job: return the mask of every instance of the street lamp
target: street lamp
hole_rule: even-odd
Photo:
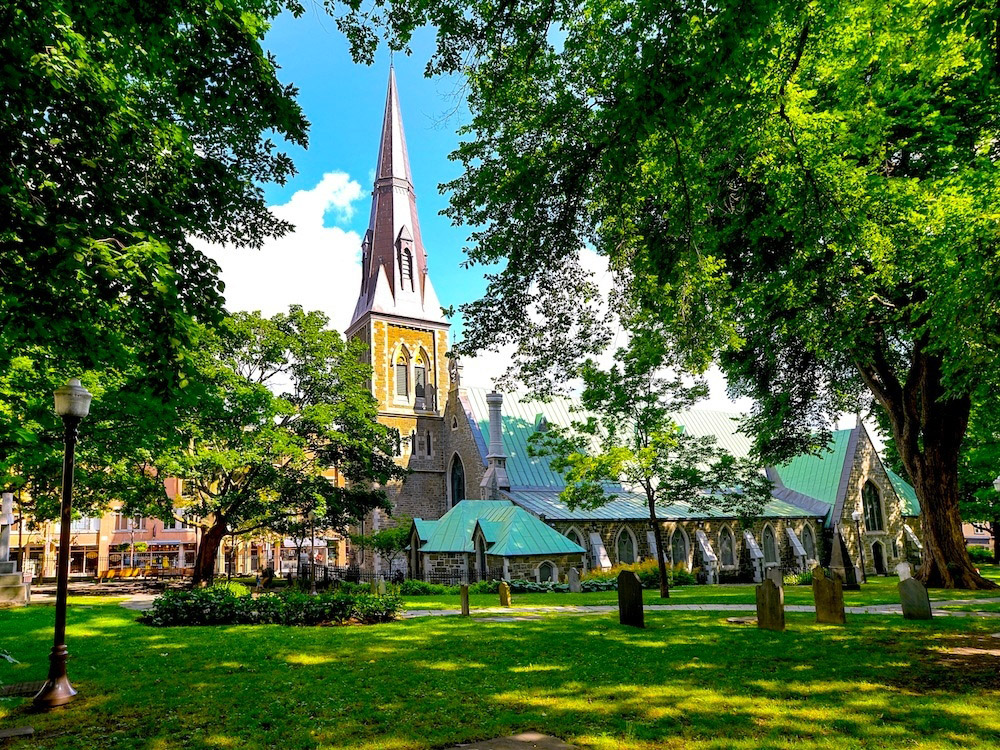
[[[314,510],[310,510],[308,514],[308,518],[310,522],[311,530],[311,547],[310,551],[311,567],[311,587],[310,594],[314,596],[317,595],[316,584],[315,557],[315,521],[316,515]]]
[[[852,517],[855,523],[859,549],[862,577],[862,583],[867,583],[864,555],[864,544],[861,536],[860,523],[862,516],[861,512],[856,510],[852,513]]]
[[[68,680],[66,668],[67,650],[65,643],[66,618],[70,548],[71,504],[75,454],[79,423],[89,414],[92,396],[75,377],[54,392],[55,411],[62,418],[64,426],[64,455],[62,479],[61,520],[57,577],[57,590],[54,644],[50,654],[50,665],[47,680],[33,700],[36,708],[49,709],[69,703],[77,693]]]

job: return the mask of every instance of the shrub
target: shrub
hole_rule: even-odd
[[[991,563],[993,559],[993,555],[991,551],[988,547],[978,546],[969,546],[967,548],[971,561],[978,563]]]
[[[250,588],[246,585],[234,580],[232,581],[217,581],[209,588],[228,590],[237,596],[248,596],[250,593]]]
[[[435,584],[413,579],[405,579],[399,586],[401,595],[410,596],[437,595],[451,595],[458,596],[461,589],[457,586],[450,586],[439,584]]]
[[[154,600],[153,608],[139,617],[142,623],[157,626],[239,624],[270,624],[293,625],[342,624],[351,621],[367,624],[384,622],[394,619],[401,606],[400,597],[393,595],[380,596],[341,592],[312,596],[292,589],[278,593],[268,593],[257,596],[235,594],[230,588],[220,586],[186,591],[166,591]]]
[[[802,571],[804,572],[791,573],[784,576],[783,579],[784,584],[789,585],[812,585],[812,571]]]
[[[569,584],[563,584],[551,581],[539,582],[521,579],[517,580],[511,580],[509,583],[512,593],[565,593],[569,591]]]
[[[643,588],[654,589],[659,587],[659,575],[658,562],[654,559],[648,559],[637,563],[616,565],[606,570],[599,569],[590,571],[583,576],[583,581],[598,581],[611,582],[615,584],[608,588],[592,590],[611,590],[616,588],[616,583],[619,573],[625,570],[632,571],[636,573]],[[693,585],[697,583],[696,573],[686,570],[681,563],[672,567],[668,565],[668,573],[671,586]]]
[[[489,580],[485,581],[481,581],[474,584],[470,585],[470,594],[498,594],[500,581],[498,580]]]

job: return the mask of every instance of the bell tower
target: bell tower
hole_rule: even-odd
[[[369,224],[362,242],[362,278],[357,304],[345,335],[365,341],[368,361],[372,368],[371,392],[379,403],[379,422],[398,429],[403,439],[397,461],[412,471],[403,486],[387,488],[395,507],[394,514],[436,519],[446,511],[442,450],[443,414],[449,387],[447,351],[449,324],[444,317],[428,273],[427,253],[422,240],[394,71],[391,67],[378,153]]]

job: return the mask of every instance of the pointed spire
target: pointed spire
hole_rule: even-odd
[[[394,70],[390,67],[385,109],[379,146],[369,226],[362,243],[362,278],[360,294],[348,332],[352,331],[367,312],[379,312],[447,326],[428,274],[427,257],[422,241]]]

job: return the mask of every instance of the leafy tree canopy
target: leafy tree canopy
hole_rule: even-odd
[[[260,46],[271,19],[284,10],[301,13],[299,2],[272,0],[164,0],[155,2],[45,0],[3,4],[0,21],[9,32],[0,39],[0,142],[4,158],[0,159],[0,485],[21,491],[25,501],[45,515],[51,510],[52,486],[59,479],[60,430],[51,408],[52,391],[74,375],[96,394],[91,418],[82,423],[80,490],[84,504],[88,493],[127,500],[130,490],[154,491],[142,467],[176,434],[176,416],[190,372],[190,349],[201,325],[216,323],[222,315],[222,288],[216,264],[190,244],[191,238],[252,248],[289,228],[266,209],[261,185],[284,180],[294,171],[290,159],[276,148],[273,135],[304,146],[307,125],[295,100],[295,88],[279,82],[277,62]]]
[[[219,543],[226,534],[244,534],[267,528],[280,529],[311,511],[317,514],[316,528],[342,529],[374,508],[389,508],[384,491],[376,487],[405,474],[392,460],[395,432],[376,422],[377,404],[367,387],[371,369],[362,363],[358,342],[344,342],[339,333],[328,329],[326,316],[293,306],[288,313],[264,319],[258,314],[243,313],[232,316],[218,332],[206,332],[197,357],[198,377],[191,387],[199,392],[197,402],[183,418],[184,445],[157,460],[161,475],[181,477],[190,506],[186,510],[206,526],[199,549],[195,580],[211,576]]]
[[[387,28],[393,45],[405,44],[420,23],[434,24],[439,41],[428,71],[466,72],[471,119],[456,155],[465,172],[445,187],[453,192],[448,215],[475,228],[468,251],[470,263],[502,263],[483,299],[466,306],[466,351],[514,341],[531,358],[534,309],[549,307],[548,331],[573,352],[578,331],[588,326],[582,275],[571,272],[582,246],[590,244],[608,259],[625,294],[662,321],[695,371],[720,358],[732,390],[757,402],[748,426],[770,462],[822,446],[839,413],[867,410],[872,401],[885,413],[900,455],[920,497],[926,554],[921,579],[945,586],[987,587],[968,559],[957,518],[957,466],[972,403],[995,385],[1000,328],[999,106],[1000,38],[997,8],[945,0],[915,4],[836,0],[790,3],[726,1],[707,5],[661,2],[484,2],[468,7],[450,0],[375,5],[386,12],[354,14],[355,30]]]

